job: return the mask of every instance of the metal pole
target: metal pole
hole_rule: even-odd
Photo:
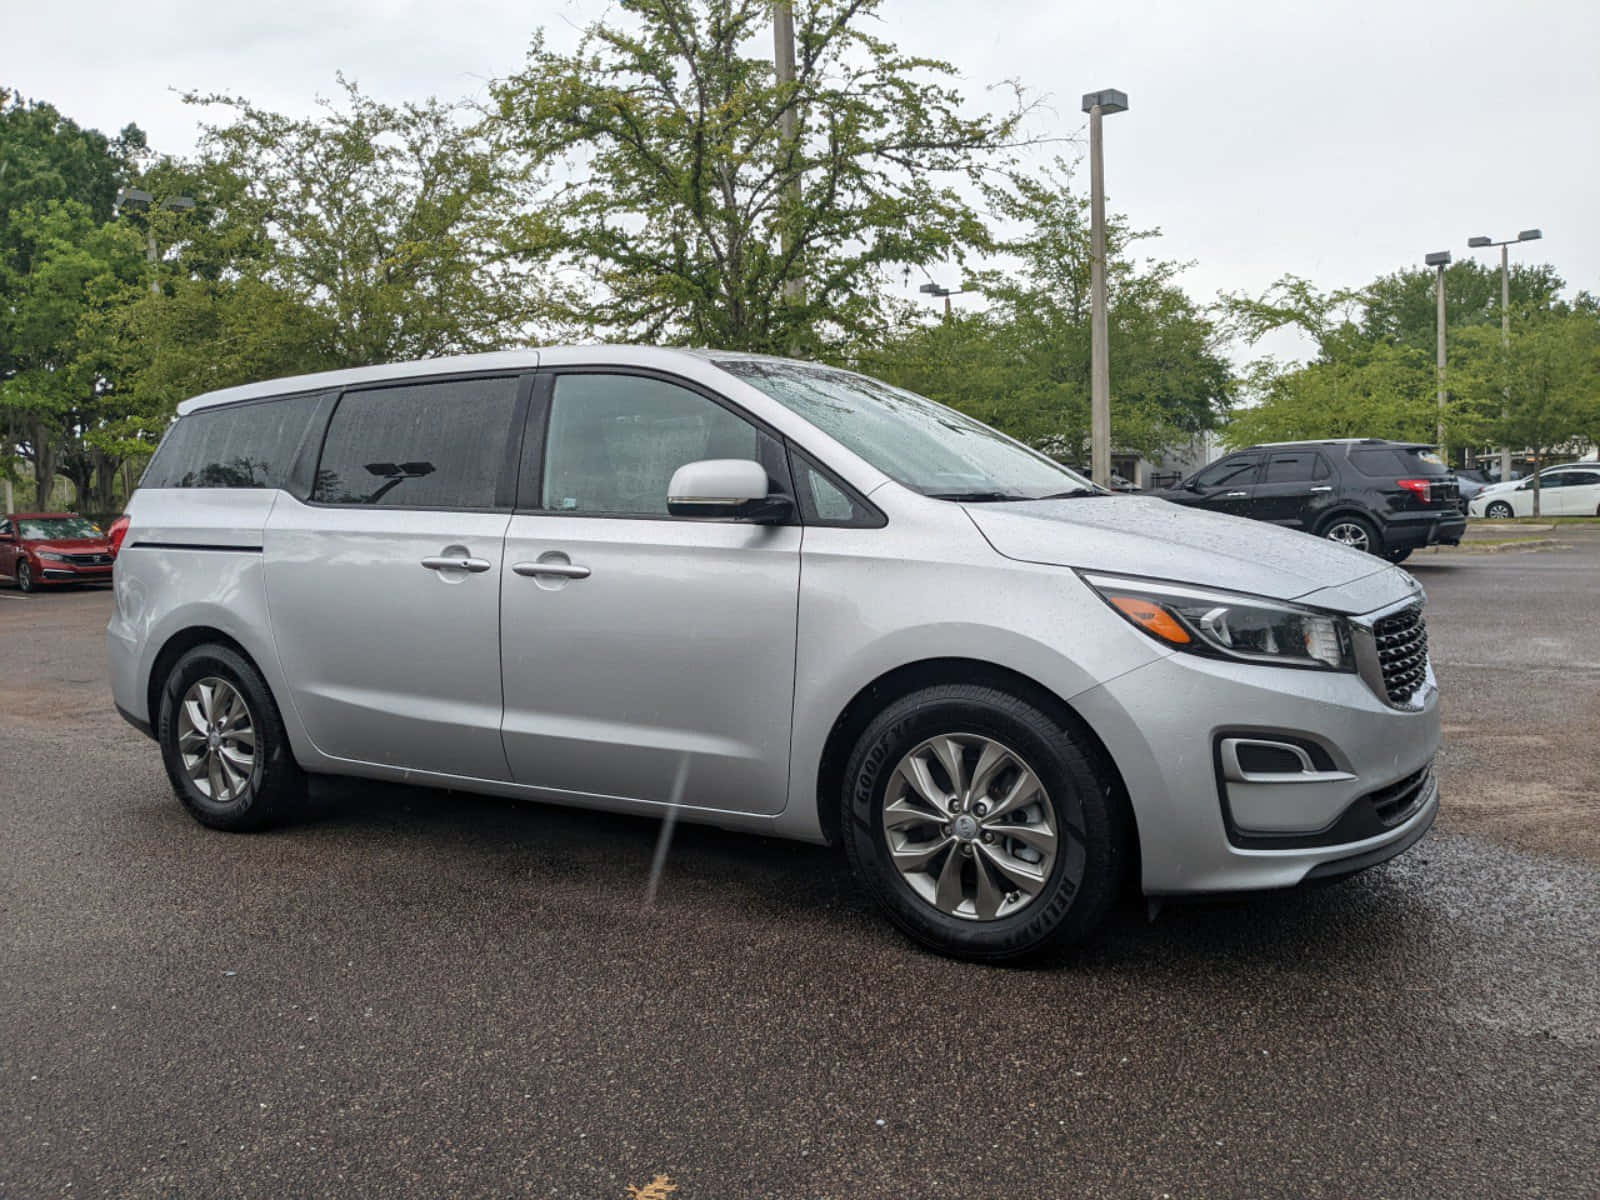
[[[154,230],[147,222],[146,236],[147,244],[147,259],[150,269],[150,291],[153,296],[160,296],[161,292],[157,271],[158,251]]]
[[[1502,410],[1502,421],[1509,417],[1510,394],[1509,367],[1510,320],[1509,315],[1509,281],[1508,246],[1502,242],[1501,248],[1502,288],[1502,347],[1506,357],[1505,368],[1508,371]],[[1509,445],[1503,445],[1501,449],[1501,464],[1500,479],[1503,484],[1511,479],[1511,450]]]
[[[1092,239],[1091,252],[1091,468],[1093,481],[1103,487],[1109,487],[1111,442],[1110,436],[1108,338],[1106,280],[1106,245],[1102,134],[1102,107],[1095,103],[1089,113],[1090,139]]]
[[[1445,266],[1441,264],[1437,267],[1436,292],[1437,319],[1436,346],[1438,423],[1437,436],[1442,455],[1448,464],[1449,458],[1446,443],[1445,418],[1446,406],[1446,389],[1445,382],[1447,349],[1446,328]]]
[[[773,0],[773,15],[776,79],[781,89],[793,84],[795,77],[795,63],[792,0]],[[802,201],[801,178],[797,170],[785,187],[790,207],[790,214],[782,224],[783,251],[786,257],[794,250],[794,224]],[[780,132],[784,145],[784,153],[790,153],[798,138],[798,112],[792,96],[787,96],[788,101],[780,115]],[[802,304],[804,300],[804,279],[798,275],[785,281],[784,290],[786,299],[793,304]]]

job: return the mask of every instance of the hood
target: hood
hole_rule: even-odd
[[[41,539],[28,539],[23,542],[30,550],[77,554],[86,553],[110,553],[111,547],[108,539],[101,537],[94,538],[70,539],[53,538]]]
[[[1348,613],[1362,613],[1421,591],[1407,573],[1372,556],[1315,537],[1252,520],[1199,511],[1154,498],[1118,496],[964,506],[973,521],[998,553],[1015,560],[1178,581],[1286,600],[1313,597],[1317,606]]]

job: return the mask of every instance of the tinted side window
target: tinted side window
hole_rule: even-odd
[[[762,436],[755,426],[700,394],[672,383],[645,376],[594,374],[562,374],[555,379],[549,417],[540,507],[548,511],[617,516],[668,516],[667,491],[673,472],[687,463],[707,459],[745,459],[762,462]]]
[[[1600,474],[1593,472],[1567,472],[1568,486],[1576,487],[1581,486],[1593,486],[1600,483]]]
[[[307,395],[204,409],[179,419],[167,433],[140,482],[143,488],[276,488],[284,486],[302,438],[316,408],[319,396]]]
[[[1242,456],[1222,460],[1199,473],[1194,480],[1199,487],[1217,487],[1226,484],[1240,485],[1253,483],[1259,459],[1254,456]]]
[[[508,445],[511,441],[520,380],[510,377],[417,383],[345,393],[331,417],[311,497],[318,503],[461,509],[509,507],[509,496],[496,494],[508,474]]]
[[[1361,474],[1371,477],[1398,476],[1404,474],[1405,468],[1396,452],[1390,449],[1367,449],[1351,451],[1350,460]]]
[[[1309,482],[1314,476],[1318,455],[1310,451],[1288,453],[1277,453],[1270,456],[1267,465],[1265,482],[1274,483]]]

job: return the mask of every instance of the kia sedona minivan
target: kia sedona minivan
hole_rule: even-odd
[[[156,739],[178,799],[206,826],[253,830],[290,816],[310,774],[338,774],[687,820],[844,847],[859,879],[899,929],[938,951],[991,962],[1031,954],[1091,935],[1125,887],[1154,897],[1279,888],[1355,872],[1398,854],[1425,835],[1437,812],[1438,701],[1417,583],[1383,560],[1297,532],[1098,489],[1066,468],[953,410],[861,375],[803,362],[701,350],[594,347],[512,352],[342,371],[231,388],[186,401],[129,504],[108,637],[112,690],[123,717]]]

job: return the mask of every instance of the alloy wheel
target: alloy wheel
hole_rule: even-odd
[[[1337,523],[1328,529],[1326,537],[1330,540],[1363,552],[1370,552],[1370,539],[1366,530],[1360,525],[1349,521]]]
[[[906,753],[890,777],[884,800],[882,825],[889,856],[902,878],[920,898],[946,915],[979,922],[1008,917],[1029,905],[1049,881],[1059,848],[1055,811],[1037,774],[1015,751],[990,737],[954,732],[927,739]]]
[[[213,676],[197,680],[187,691],[178,712],[178,749],[187,777],[201,794],[218,804],[231,804],[244,796],[253,784],[257,765],[255,724],[247,703],[237,689],[227,681]]]
[[[1489,505],[1485,516],[1496,519],[1506,519],[1513,517],[1513,511],[1509,505],[1503,502],[1496,502]]]

